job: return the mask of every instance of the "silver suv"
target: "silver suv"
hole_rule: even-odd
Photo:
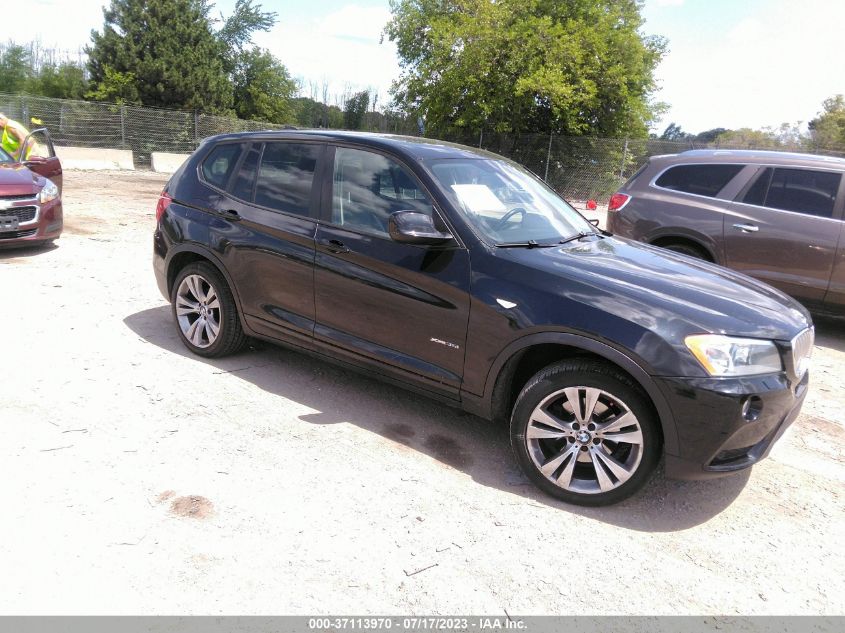
[[[735,150],[694,150],[679,154],[652,157],[610,200],[607,225],[612,233],[676,251],[735,269],[765,282],[796,298],[815,311],[845,314],[845,219],[842,214],[845,203],[845,159],[791,153]]]

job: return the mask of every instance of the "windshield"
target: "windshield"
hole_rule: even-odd
[[[533,242],[542,244],[557,243],[583,233],[595,233],[594,228],[550,188],[525,169],[504,161],[489,159],[439,159],[426,163],[433,175],[451,196],[457,207],[482,236],[494,244]]]

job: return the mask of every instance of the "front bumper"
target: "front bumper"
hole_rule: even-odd
[[[36,244],[59,238],[63,229],[63,211],[61,197],[41,205],[35,195],[30,199],[22,199],[3,206],[3,214],[21,213],[24,220],[19,223],[17,229],[13,231],[0,231],[0,248],[7,247],[18,247]]]
[[[785,373],[771,375],[739,378],[660,378],[656,379],[672,410],[678,436],[678,454],[666,454],[666,476],[677,479],[705,479],[724,475],[747,468],[767,456],[772,446],[797,417],[807,392],[809,377],[808,371],[801,380],[793,380]]]

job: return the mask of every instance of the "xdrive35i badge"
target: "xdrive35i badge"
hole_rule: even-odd
[[[432,337],[429,341],[451,348],[456,349],[460,349],[460,346],[454,343],[445,341],[437,338]]]

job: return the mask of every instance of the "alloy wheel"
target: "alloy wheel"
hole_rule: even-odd
[[[208,348],[215,342],[220,332],[221,314],[220,303],[216,289],[202,276],[196,274],[186,275],[177,288],[175,310],[180,329],[184,337],[193,345],[199,348]]]
[[[525,436],[529,456],[542,475],[556,486],[573,493],[588,494],[606,493],[621,486],[631,478],[639,467],[643,454],[643,435],[640,423],[629,407],[618,397],[604,390],[592,387],[574,386],[556,391],[542,400],[531,413]]]

